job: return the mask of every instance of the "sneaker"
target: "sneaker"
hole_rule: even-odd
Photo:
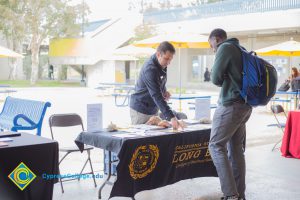
[[[231,196],[221,197],[221,200],[242,200],[244,199],[240,199],[238,196],[234,195],[235,196]]]

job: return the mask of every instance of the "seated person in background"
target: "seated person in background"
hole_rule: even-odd
[[[296,67],[292,67],[291,72],[291,76],[290,74],[289,80],[291,81],[296,78],[300,76],[298,69]]]
[[[300,89],[300,83],[298,80],[299,78],[300,80],[300,74],[295,66],[294,68],[293,66],[292,71],[292,72],[288,79],[286,79],[284,83],[282,83],[280,87],[279,86],[278,91],[288,91],[290,87],[290,83],[291,85],[292,92],[293,91],[297,91],[297,89]],[[299,86],[297,86],[298,84]]]
[[[288,91],[290,88],[290,80],[288,79],[286,80],[285,81],[285,82],[281,84],[281,85],[278,89],[278,91]]]
[[[291,83],[291,88],[293,92],[298,91],[300,88],[300,74],[297,68],[295,67],[292,68],[292,73],[290,77],[289,78],[289,79]]]

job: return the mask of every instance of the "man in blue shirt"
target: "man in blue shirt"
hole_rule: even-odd
[[[170,63],[175,53],[175,49],[171,43],[165,41],[159,45],[155,54],[151,56],[149,60],[145,62],[145,63],[140,72],[140,74],[136,84],[135,93],[131,95],[130,106],[130,113],[132,124],[143,124],[147,122],[152,115],[157,115],[159,110],[162,112],[166,119],[171,121],[172,127],[177,130],[180,126],[178,121],[176,117],[167,103],[171,95],[166,89],[167,75],[167,67]]]

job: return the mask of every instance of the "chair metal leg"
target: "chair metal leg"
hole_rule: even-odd
[[[62,193],[64,193],[64,190],[61,177],[60,176],[59,180],[61,187]],[[59,175],[61,175],[60,170],[61,169],[58,169]]]
[[[71,153],[69,152],[67,153],[63,156],[59,162],[59,166],[60,164],[67,156],[68,155]]]
[[[80,175],[78,179],[78,181],[79,181],[83,171],[85,169],[87,162],[88,164],[88,158],[85,162],[85,163],[82,168],[79,174]]]
[[[62,178],[60,176],[59,180],[61,187],[62,193],[64,193],[64,190],[62,182]],[[59,162],[59,166],[60,164],[66,157],[69,153],[66,153]],[[59,168],[59,175],[61,175],[60,170]]]
[[[88,157],[83,166],[79,174],[79,178],[77,180],[79,181],[88,162],[89,162],[91,168],[91,172],[89,173],[85,173],[88,174],[92,174],[95,187],[97,187],[96,181],[95,179],[95,175],[93,169],[91,160],[90,155],[90,150],[87,150]],[[67,153],[63,156],[59,162],[59,166],[60,164],[67,156],[68,155],[71,153],[69,152]],[[60,183],[61,185],[62,193],[64,193],[64,191],[62,183],[62,181],[63,183],[62,178],[59,178]],[[73,180],[75,179],[67,179],[69,180],[64,180],[66,181]],[[60,175],[60,170],[59,173]]]
[[[85,163],[82,169],[81,170],[80,174],[79,172],[80,177],[79,175],[78,181],[79,181],[84,170],[88,162],[89,162],[91,168],[91,172],[86,174],[92,174],[94,182],[95,187],[97,187],[96,181],[95,179],[95,175],[93,169],[91,160],[90,155],[90,150],[87,150],[88,158]]]

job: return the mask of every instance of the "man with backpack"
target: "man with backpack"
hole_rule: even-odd
[[[227,33],[221,29],[214,29],[209,36],[209,42],[211,47],[216,54],[214,63],[212,69],[211,77],[212,83],[220,87],[221,87],[218,104],[219,104],[214,114],[209,145],[210,153],[219,176],[222,191],[225,195],[220,199],[245,200],[245,171],[244,142],[246,138],[246,124],[252,112],[252,107],[241,97],[240,92],[243,78],[242,73],[243,67],[241,50],[239,48],[239,41],[235,38],[227,39]]]

